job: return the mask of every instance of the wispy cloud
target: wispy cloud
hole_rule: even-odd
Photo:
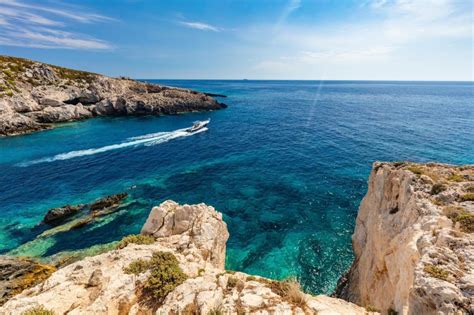
[[[54,7],[15,0],[0,0],[0,44],[4,45],[26,47],[58,49],[69,49],[102,50],[111,49],[112,45],[107,42],[88,35],[64,30],[70,22],[82,23],[91,23],[106,22],[114,20],[114,19],[98,14],[88,12],[81,7],[77,7],[73,10],[60,7]]]
[[[415,44],[420,48],[425,43],[432,41],[438,41],[454,40],[462,38],[472,38],[473,23],[472,16],[472,5],[469,1],[447,0],[372,0],[367,2],[361,7],[375,18],[364,21],[347,23],[341,22],[326,25],[317,29],[306,26],[284,25],[278,29],[273,28],[266,30],[267,34],[261,34],[259,38],[269,38],[268,32],[272,32],[272,43],[278,43],[281,53],[277,58],[267,58],[255,64],[255,70],[260,71],[267,70],[273,73],[298,71],[316,69],[331,65],[352,65],[361,62],[371,62],[386,61],[408,51],[413,51],[409,47]],[[298,7],[296,3],[292,8]]]
[[[276,24],[275,23],[275,28],[279,28],[281,25],[285,23],[289,16],[295,11],[301,7],[301,0],[289,0],[285,7],[284,7],[282,12]]]
[[[199,30],[208,31],[218,32],[221,31],[221,28],[205,23],[201,22],[193,22],[181,21],[180,24],[185,26],[186,27]]]

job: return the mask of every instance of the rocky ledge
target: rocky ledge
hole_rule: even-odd
[[[126,237],[113,250],[72,263],[55,271],[53,267],[43,265],[31,268],[34,262],[25,260],[18,262],[9,258],[0,258],[0,275],[3,281],[0,291],[3,301],[9,299],[0,309],[0,314],[19,314],[32,310],[50,310],[57,314],[314,314],[366,314],[372,312],[387,314],[474,314],[474,166],[454,166],[439,164],[390,163],[375,163],[369,179],[368,191],[361,204],[353,237],[355,260],[349,272],[341,279],[336,292],[337,298],[325,296],[313,296],[303,293],[296,280],[277,281],[224,269],[226,244],[229,235],[221,214],[206,204],[180,206],[172,201],[167,201],[152,210],[140,234]]]
[[[73,263],[56,271],[45,281],[15,296],[0,308],[0,314],[19,314],[30,311],[51,311],[57,314],[241,314],[247,313],[268,314],[367,314],[365,309],[340,299],[323,296],[311,296],[300,291],[296,281],[279,282],[238,272],[224,270],[226,243],[229,235],[221,214],[212,207],[202,204],[181,206],[172,201],[167,201],[153,208],[140,234],[124,238],[114,250]]]
[[[125,78],[112,78],[93,73],[69,69],[25,59],[5,56],[0,56],[0,136],[6,136],[26,133],[51,128],[53,123],[67,122],[90,118],[96,116],[161,115],[221,109],[227,106],[211,98],[211,94],[201,93],[195,91],[141,82]]]
[[[439,164],[387,163],[375,163],[370,176],[368,191],[360,206],[352,241],[355,255],[355,260],[348,274],[341,279],[336,295],[349,301],[391,314],[474,314],[474,230],[474,166],[454,166]]]

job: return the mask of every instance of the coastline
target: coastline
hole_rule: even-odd
[[[226,105],[215,100],[212,96],[223,97],[221,94],[205,93],[142,82],[125,78],[112,78],[93,73],[63,68],[25,59],[5,56],[0,56],[0,136],[8,136],[19,135],[53,128],[55,123],[75,121],[101,116],[139,116],[152,115],[157,116],[223,109]]]

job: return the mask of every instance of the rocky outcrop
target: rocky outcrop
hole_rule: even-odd
[[[49,209],[42,222],[52,225],[57,225],[62,223],[68,219],[76,215],[80,211],[88,208],[90,213],[85,219],[83,217],[81,222],[85,222],[89,223],[92,219],[92,217],[96,217],[112,213],[128,195],[128,193],[124,192],[101,198],[89,204],[70,205],[66,205],[61,207]]]
[[[24,59],[5,56],[0,56],[0,134],[5,136],[31,132],[51,128],[53,123],[74,121],[99,116],[158,115],[176,114],[188,112],[214,110],[226,107],[207,94],[185,89],[176,88],[146,83],[124,78],[112,78],[93,73],[68,69]]]
[[[55,270],[53,266],[42,264],[30,259],[5,256],[0,256],[0,306],[13,296],[28,288],[33,286],[43,281],[51,275]]]
[[[370,306],[385,312],[395,311],[399,314],[474,314],[474,209],[474,166],[453,166],[438,164],[386,163],[375,163],[369,181],[368,191],[360,206],[352,241],[355,255],[355,260],[349,272],[340,282],[335,295],[361,305]]]
[[[52,310],[57,314],[240,314],[248,313],[269,314],[367,314],[365,309],[345,301],[325,296],[312,296],[302,293],[294,283],[274,281],[237,272],[230,272],[223,269],[225,258],[225,246],[228,236],[227,227],[220,214],[212,207],[202,204],[181,206],[171,201],[167,201],[152,210],[140,236],[125,238],[117,249],[73,263],[57,271],[43,283],[25,291],[9,300],[0,310],[0,314],[19,314],[30,309],[41,307]]]
[[[104,197],[91,204],[90,205],[90,210],[91,212],[95,212],[109,208],[118,206],[128,195],[128,193],[124,192],[125,193],[120,193]]]
[[[84,208],[84,205],[66,205],[66,206],[55,208],[50,209],[46,214],[43,220],[44,223],[51,224],[57,224],[61,222],[74,215],[82,209]]]

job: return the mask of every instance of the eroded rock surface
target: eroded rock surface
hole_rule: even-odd
[[[24,290],[37,284],[50,276],[50,274],[56,270],[53,266],[42,264],[30,259],[5,256],[0,256],[0,305],[4,304],[8,299]]]
[[[0,314],[19,314],[32,308],[42,306],[59,314],[205,314],[218,311],[224,314],[254,313],[259,314],[346,314],[367,314],[366,310],[351,303],[338,299],[325,296],[312,296],[283,290],[281,285],[274,281],[241,273],[229,272],[223,269],[225,257],[225,243],[228,237],[227,227],[220,214],[212,207],[202,204],[181,206],[171,201],[167,201],[153,209],[142,231],[157,238],[155,242],[147,245],[129,244],[121,249],[114,250],[73,263],[57,271],[43,283],[25,291],[9,300],[0,310]],[[150,276],[149,270],[135,274],[126,272],[133,262],[140,260],[149,261],[156,252],[171,252],[176,258],[182,271],[186,274],[186,280],[174,288],[159,305],[147,303],[142,298],[143,285]]]
[[[360,206],[353,238],[353,246],[355,254],[355,260],[349,272],[341,282],[336,293],[340,297],[361,305],[371,306],[384,312],[394,310],[401,314],[474,314],[474,210],[474,166],[464,166],[460,167],[440,164],[384,163],[375,163],[369,181],[369,189]]]
[[[90,118],[96,116],[159,115],[174,114],[197,111],[203,111],[220,109],[226,107],[207,94],[185,89],[176,88],[146,83],[124,78],[112,78],[93,73],[73,70],[24,59],[5,56],[0,56],[0,135],[6,136],[31,132],[51,128],[53,123],[67,122]]]

